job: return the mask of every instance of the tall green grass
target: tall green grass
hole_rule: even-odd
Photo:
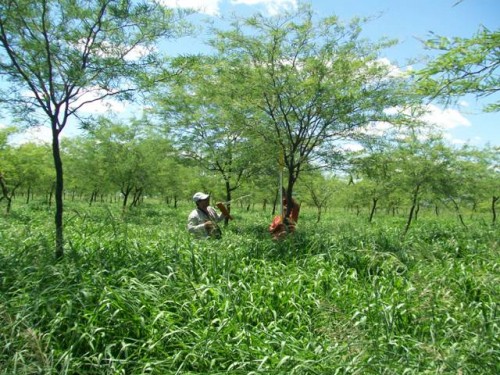
[[[0,217],[0,374],[197,374],[202,373],[365,374],[500,374],[499,316],[499,273],[498,229],[478,222],[465,229],[452,218],[420,218],[406,236],[401,236],[405,218],[381,218],[372,226],[358,217],[332,212],[317,225],[305,207],[297,234],[282,242],[272,242],[266,232],[271,215],[258,212],[240,212],[220,241],[195,241],[184,231],[189,206],[176,210],[151,204],[123,213],[113,206],[88,207],[76,204],[66,212],[66,256],[56,264],[53,255],[52,213],[44,205],[19,207],[8,217]]]

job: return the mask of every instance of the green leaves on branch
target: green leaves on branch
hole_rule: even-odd
[[[437,36],[424,42],[426,48],[443,52],[428,63],[428,65],[416,74],[421,91],[432,98],[439,98],[447,104],[451,103],[461,96],[468,94],[472,94],[478,97],[486,97],[497,93],[500,89],[500,78],[498,71],[500,64],[500,32],[487,29],[483,27],[474,35],[470,38],[448,38]],[[486,111],[494,112],[500,109],[498,100],[484,107]]]

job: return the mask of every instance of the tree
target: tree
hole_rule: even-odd
[[[29,203],[31,197],[35,192],[39,192],[45,187],[53,185],[54,176],[54,172],[51,168],[50,151],[50,146],[46,144],[25,143],[15,148],[15,152],[13,160],[16,168],[16,172],[19,177],[21,184],[20,188],[25,190],[26,196],[26,203]]]
[[[95,137],[94,132],[90,131],[83,136],[74,137],[65,143],[64,152],[68,173],[66,175],[66,190],[71,191],[73,197],[78,192],[83,195],[84,194],[88,195],[89,206],[96,201],[99,194],[103,195],[112,192],[110,180],[110,172],[104,162],[106,155],[102,150],[102,141]]]
[[[316,171],[312,171],[303,176],[306,177],[301,180],[301,186],[303,186],[304,192],[304,201],[315,207],[317,211],[316,223],[319,223],[321,219],[321,214],[326,211],[326,209],[331,202],[333,197],[340,189],[338,181],[333,177],[327,177]]]
[[[242,105],[240,92],[241,88],[240,83],[241,78],[227,61],[217,56],[178,57],[171,65],[176,69],[182,69],[183,75],[177,76],[175,82],[169,85],[169,96],[160,95],[158,100],[159,106],[157,112],[166,122],[169,134],[174,138],[181,154],[196,161],[198,165],[211,173],[216,173],[223,181],[226,201],[231,202],[233,192],[239,188],[242,183],[260,170],[261,159],[254,142],[249,135],[248,129],[251,125],[249,119],[255,116],[255,110]],[[228,202],[228,212],[232,206]]]
[[[444,197],[452,201],[458,214],[459,202],[463,205],[470,204],[472,211],[476,211],[481,202],[489,202],[492,215],[492,223],[495,224],[496,218],[496,204],[499,198],[500,190],[500,183],[498,166],[500,158],[498,149],[487,147],[483,149],[477,149],[470,146],[466,145],[461,148],[454,150],[452,156],[453,165],[449,172],[442,177],[445,182],[440,185],[443,187],[440,191]]]
[[[387,147],[382,150],[377,150],[367,154],[365,149],[359,156],[353,158],[351,162],[353,165],[353,172],[357,174],[363,178],[362,182],[357,184],[356,190],[361,192],[359,196],[371,199],[371,206],[369,218],[369,222],[372,222],[374,216],[380,199],[388,198],[388,197],[394,189],[394,185],[392,180],[396,166],[393,160],[392,149]]]
[[[7,204],[6,207],[6,213],[8,214],[11,208],[13,192],[20,185],[17,183],[12,184],[7,180],[11,179],[10,173],[14,173],[15,168],[12,164],[11,157],[9,157],[12,152],[12,147],[8,145],[8,138],[11,134],[15,133],[15,129],[12,126],[8,128],[0,129],[0,186],[1,192],[0,201],[5,200]],[[8,177],[5,176],[6,173]]]
[[[389,65],[379,62],[377,53],[391,42],[372,44],[359,39],[360,23],[356,20],[346,27],[335,17],[329,17],[316,22],[309,6],[303,6],[295,13],[278,17],[268,18],[258,15],[242,20],[236,20],[229,31],[218,30],[212,43],[221,56],[225,56],[240,78],[240,102],[262,111],[260,116],[255,117],[252,127],[255,134],[274,146],[276,166],[283,157],[287,178],[287,199],[291,199],[294,185],[302,171],[311,166],[316,168],[336,161],[341,152],[340,142],[353,139],[362,140],[363,134],[359,131],[374,121],[393,121],[393,117],[387,109],[402,105],[404,97],[409,102],[409,94],[401,95],[403,80],[389,75]]]
[[[94,157],[85,159],[87,174],[101,171],[105,171],[106,179],[104,183],[115,192],[120,192],[123,198],[122,205],[124,210],[128,205],[137,206],[143,196],[147,193],[153,193],[160,185],[159,181],[165,175],[166,159],[174,150],[168,140],[154,136],[150,131],[151,127],[145,119],[135,120],[126,125],[107,118],[101,118],[89,132],[87,142],[94,145],[93,149]],[[95,190],[99,190],[103,185],[91,187]]]
[[[50,125],[52,133],[52,152],[56,174],[55,195],[56,204],[55,221],[56,238],[55,249],[56,258],[62,258],[64,250],[63,223],[63,168],[59,137],[71,117],[76,117],[82,107],[107,98],[127,99],[157,76],[157,69],[161,68],[162,59],[154,50],[155,44],[160,38],[176,36],[177,18],[181,14],[165,8],[157,1],[136,0],[19,0],[0,2],[0,72],[10,87],[0,93],[1,103],[6,104],[21,120],[36,123],[45,119]]]
[[[416,73],[421,90],[432,98],[442,98],[447,105],[465,94],[472,94],[478,97],[485,97],[500,92],[500,77],[497,72],[500,66],[500,30],[492,31],[482,26],[476,34],[469,38],[462,38],[456,37],[451,39],[446,37],[436,36],[424,42],[425,47],[429,49],[443,52],[428,63],[426,67]],[[500,110],[500,102],[497,100],[486,107],[486,111],[496,112]]]

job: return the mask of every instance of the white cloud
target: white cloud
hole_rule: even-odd
[[[199,12],[214,16],[219,15],[219,4],[222,0],[160,0],[161,4],[168,7],[173,8],[177,8],[192,9]]]
[[[453,145],[461,146],[466,144],[467,142],[464,140],[453,137],[450,133],[444,133],[443,136],[445,140],[449,143]]]
[[[470,127],[471,123],[468,119],[464,117],[460,111],[456,109],[447,108],[443,109],[435,105],[429,105],[424,108],[427,112],[418,119],[428,125],[420,128],[412,128],[412,132],[416,132],[418,140],[424,141],[433,135],[439,134],[451,144],[457,145],[461,145],[468,142],[453,135],[453,131],[460,127]],[[404,139],[409,128],[395,126],[386,122],[372,122],[360,131],[360,133],[379,137],[393,137],[396,139]],[[385,112],[389,115],[394,115],[402,109],[394,108],[388,108]],[[406,110],[407,115],[411,115]],[[474,140],[479,143],[478,139]]]
[[[376,121],[378,122],[373,122],[369,124],[366,128],[361,131],[362,133],[369,134],[374,136],[381,137],[387,134],[394,131],[394,127],[391,123],[380,121]]]
[[[449,108],[443,109],[431,104],[427,106],[427,113],[422,116],[422,120],[430,124],[434,124],[444,130],[448,130],[463,126],[467,127],[471,125],[470,121],[461,114],[458,110]]]
[[[30,127],[23,131],[20,131],[12,135],[9,139],[9,144],[16,146],[28,143],[40,144],[51,144],[52,140],[52,133],[49,125],[40,125],[31,127]],[[61,139],[66,137],[64,130],[60,136]]]
[[[386,67],[388,71],[388,77],[401,77],[407,74],[405,71],[401,70],[401,68],[396,65],[393,64],[389,59],[385,58],[378,58],[375,63],[379,65],[380,66],[386,66]]]
[[[50,127],[41,125],[42,126],[38,126],[29,128],[25,131],[18,134],[12,137],[12,143],[17,144],[21,144],[29,142],[37,144],[50,144],[52,140],[52,135]]]
[[[245,5],[263,5],[268,13],[272,16],[277,15],[285,10],[289,10],[296,9],[298,5],[298,0],[231,0],[231,3],[238,5],[240,4]]]
[[[88,103],[81,107],[77,112],[80,113],[103,114],[109,112],[117,113],[121,113],[125,111],[126,107],[125,103],[121,102],[111,99],[104,99],[97,101]],[[74,108],[86,101],[92,100],[98,97],[98,92],[88,92],[80,96],[78,100],[72,104],[73,109]]]
[[[192,9],[201,13],[216,16],[220,14],[220,4],[223,0],[160,0],[162,5],[172,8],[177,8]],[[263,6],[267,12],[272,16],[277,15],[285,10],[294,9],[298,8],[298,0],[230,0],[230,5]]]
[[[339,147],[341,149],[347,152],[355,152],[363,150],[364,148],[361,144],[352,142],[350,143],[341,144]]]
[[[125,60],[130,61],[134,61],[149,55],[150,53],[151,55],[152,50],[143,46],[136,46],[130,50],[124,57]]]

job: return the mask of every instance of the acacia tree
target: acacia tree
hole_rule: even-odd
[[[97,201],[97,197],[106,193],[111,193],[111,189],[109,179],[109,173],[104,162],[106,156],[104,152],[101,152],[101,142],[94,137],[92,132],[89,132],[83,136],[75,137],[67,141],[64,148],[64,155],[68,172],[66,175],[66,190],[71,192],[73,198],[77,193],[84,194],[88,194],[88,200],[90,205]]]
[[[317,171],[310,171],[301,182],[300,187],[303,187],[305,199],[304,201],[315,207],[317,211],[316,223],[320,222],[322,213],[326,211],[327,207],[332,203],[334,197],[340,189],[339,181],[334,177],[330,177],[324,176]]]
[[[50,146],[46,144],[39,145],[32,143],[25,143],[15,148],[15,153],[13,161],[16,168],[16,174],[20,177],[22,191],[26,193],[26,203],[28,203],[35,192],[38,192],[44,189],[44,185],[51,184],[54,177],[54,172],[51,167],[50,150]]]
[[[225,60],[216,56],[179,57],[173,61],[172,67],[183,71],[169,87],[169,96],[159,95],[157,113],[167,124],[168,132],[175,140],[182,155],[195,161],[204,169],[219,176],[223,181],[226,201],[231,202],[233,191],[237,190],[245,181],[261,169],[262,159],[256,151],[255,142],[249,137],[248,128],[251,124],[250,120],[255,116],[255,110],[244,106],[241,100],[241,75]],[[229,213],[231,209],[230,202],[228,208]]]
[[[479,205],[483,202],[489,202],[492,215],[492,222],[494,225],[496,218],[495,205],[499,198],[500,188],[500,183],[498,165],[500,158],[498,152],[498,148],[491,148],[487,147],[482,150],[466,145],[459,149],[450,150],[450,158],[452,166],[447,174],[442,176],[443,181],[440,185],[439,193],[452,202],[457,213],[460,214],[460,206],[469,204],[473,212],[477,210]]]
[[[11,128],[0,129],[0,194],[0,202],[4,200],[6,201],[6,213],[8,214],[10,211],[12,203],[12,198],[15,191],[20,184],[18,181],[12,183],[10,174],[14,173],[15,167],[11,161],[12,148],[7,141],[9,136],[15,132],[15,128],[9,127]],[[5,176],[6,173],[8,177]]]
[[[32,123],[49,122],[52,133],[52,152],[56,174],[55,195],[56,204],[55,221],[56,236],[55,243],[55,258],[62,258],[64,249],[63,224],[63,167],[60,149],[59,137],[71,117],[76,116],[82,107],[106,98],[129,99],[145,82],[155,77],[155,69],[161,66],[161,57],[154,51],[155,44],[160,38],[177,36],[178,18],[183,13],[175,13],[161,5],[159,0],[12,0],[0,2],[0,73],[9,87],[0,94],[2,104],[9,104],[9,108],[22,120]]]
[[[268,143],[275,145],[275,161],[283,159],[287,176],[287,199],[291,199],[294,185],[302,170],[308,166],[319,166],[335,159],[340,154],[339,142],[345,140],[360,139],[360,130],[373,121],[391,121],[392,117],[386,109],[401,105],[404,95],[398,94],[402,80],[388,76],[389,66],[379,62],[377,54],[390,42],[370,43],[360,40],[359,35],[361,28],[359,22],[354,21],[350,26],[344,26],[335,16],[316,21],[310,7],[304,5],[297,12],[278,17],[268,18],[258,15],[234,22],[232,29],[228,31],[218,30],[212,43],[220,55],[225,57],[233,67],[239,69],[240,83],[240,101],[260,111],[262,116],[257,117],[252,129]],[[408,94],[405,101],[409,102]]]
[[[486,97],[499,92],[500,88],[500,77],[497,72],[500,67],[500,31],[482,27],[470,38],[448,38],[437,35],[423,43],[427,49],[441,51],[439,55],[433,59],[421,70],[416,72],[420,87],[424,93],[433,98],[442,99],[447,104],[466,94],[472,94],[478,97]],[[487,111],[495,112],[500,110],[500,102],[497,100],[486,107]]]
[[[134,120],[127,125],[107,118],[101,118],[89,132],[87,143],[94,144],[93,153],[96,155],[94,159],[98,161],[98,165],[89,158],[83,161],[87,164],[87,173],[93,173],[96,167],[105,172],[105,184],[114,192],[119,192],[123,198],[122,203],[123,210],[128,206],[137,206],[144,195],[154,193],[160,184],[159,180],[163,179],[167,165],[165,161],[173,152],[170,142],[164,138],[153,135],[150,126],[146,119]]]
[[[353,171],[364,179],[355,188],[360,191],[363,197],[371,199],[371,205],[369,219],[371,223],[379,205],[379,200],[383,199],[387,199],[394,190],[394,184],[392,180],[396,166],[393,160],[393,154],[394,150],[387,147],[380,151],[374,151],[367,155],[364,151],[358,156],[353,158],[351,162],[353,165]]]

